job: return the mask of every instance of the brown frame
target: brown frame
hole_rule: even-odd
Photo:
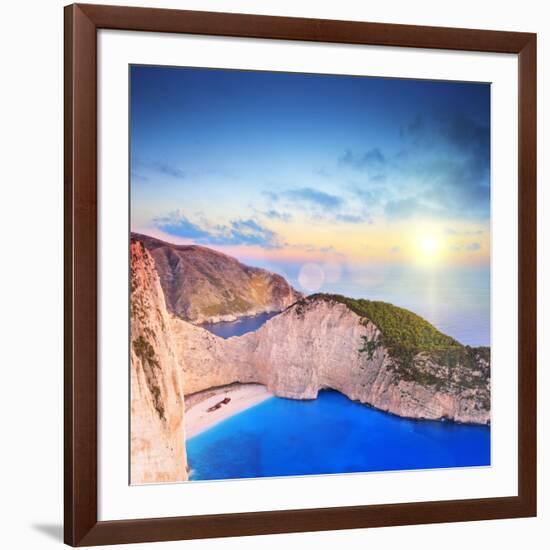
[[[76,4],[65,7],[64,148],[65,327],[64,452],[65,456],[64,499],[65,543],[77,546],[358,528],[412,524],[536,516],[536,34],[524,33],[296,18],[127,7]],[[518,55],[519,79],[519,180],[519,329],[518,378],[519,417],[518,496],[480,499],[212,515],[98,522],[97,511],[97,188],[96,37],[98,29],[112,29],[211,35],[507,53]]]

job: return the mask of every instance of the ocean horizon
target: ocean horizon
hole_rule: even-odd
[[[365,288],[353,283],[326,285],[320,292],[339,294],[356,299],[362,298],[375,301],[384,301],[409,310],[424,318],[442,332],[452,337],[464,345],[475,346],[490,346],[491,339],[490,310],[490,292],[487,272],[483,269],[480,274],[467,277],[455,278],[440,276],[427,283],[417,275],[407,277],[402,274],[389,278],[374,288]],[[277,312],[271,312],[248,317],[244,317],[232,322],[206,323],[200,325],[213,333],[224,338],[241,335],[258,329],[261,325],[274,316]]]

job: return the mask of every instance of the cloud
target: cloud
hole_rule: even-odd
[[[385,214],[391,219],[407,219],[416,216],[421,216],[423,215],[432,216],[436,213],[430,208],[423,204],[413,197],[408,197],[410,198],[391,200],[385,204]]]
[[[179,179],[182,179],[186,177],[186,173],[178,167],[161,161],[145,161],[138,158],[133,161],[132,163],[135,168],[139,168],[141,172],[146,172],[159,174]]]
[[[338,164],[342,166],[348,166],[360,171],[378,171],[386,166],[387,160],[379,148],[373,148],[361,154],[354,154],[349,148],[338,160]]]
[[[275,193],[271,191],[262,191],[262,194],[268,198],[270,200],[275,202],[279,200],[279,196]]]
[[[361,174],[366,174],[367,180],[354,183],[354,194],[369,208],[370,216],[385,215],[393,220],[419,217],[471,219],[487,219],[490,211],[490,130],[488,126],[459,111],[451,112],[435,112],[430,115],[418,115],[401,127],[400,139],[390,152],[375,148],[368,149],[361,154],[347,149],[338,159],[337,165],[342,169],[352,169]]]
[[[132,182],[148,182],[149,178],[140,173],[133,170],[131,172],[131,178]]]
[[[165,217],[155,219],[154,223],[157,228],[169,234],[183,238],[187,238],[198,244],[213,245],[254,245],[266,248],[279,248],[280,244],[275,233],[252,219],[234,220],[225,225],[211,225],[205,222],[200,225],[189,220],[186,216],[179,212],[174,212]]]
[[[459,151],[468,154],[470,157],[471,167],[474,172],[479,171],[482,175],[484,171],[489,169],[490,159],[490,127],[476,122],[472,119],[460,113],[456,112],[439,117],[441,136]]]
[[[387,193],[384,187],[368,185],[369,186],[363,185],[353,184],[352,193],[359,199],[363,205],[371,207],[380,204],[382,200],[386,197]]]
[[[157,162],[153,164],[153,168],[160,173],[166,175],[176,178],[185,178],[186,176],[185,172],[177,167]]]
[[[433,196],[443,193],[454,195],[452,199],[465,205],[474,201],[487,207],[489,203],[490,149],[490,126],[478,122],[460,111],[435,113],[432,117],[419,117],[409,125],[403,133],[405,144],[410,153],[409,157],[417,157],[416,173],[434,185],[431,190]]]
[[[326,167],[321,167],[314,171],[314,174],[320,176],[324,178],[332,178],[333,175],[332,174]]]
[[[483,230],[458,230],[451,228],[446,228],[444,232],[448,235],[455,236],[464,236],[481,235],[483,234]]]
[[[337,214],[335,217],[336,220],[341,222],[357,224],[355,223],[362,223],[368,220],[363,216],[347,214]]]
[[[292,216],[290,213],[282,212],[272,209],[269,210],[263,213],[264,216],[270,219],[274,219],[283,221],[287,222],[292,220]]]
[[[221,238],[229,240],[225,244],[241,244],[256,245],[268,248],[272,248],[276,246],[276,236],[274,232],[262,226],[252,219],[242,220],[231,221],[229,228],[222,226],[222,232],[228,235]]]
[[[287,189],[279,193],[263,192],[272,202],[282,202],[287,209],[291,210],[292,214],[288,212],[282,212],[273,208],[261,213],[268,218],[289,221],[298,213],[305,214],[313,221],[321,221],[325,223],[337,222],[350,223],[360,223],[367,222],[371,224],[371,220],[363,208],[350,208],[344,197],[309,187],[304,187],[293,189]]]
[[[298,243],[294,244],[286,243],[284,245],[290,249],[299,250],[303,252],[310,253],[316,255],[324,255],[329,254],[335,258],[344,258],[346,255],[338,251],[335,247],[331,245],[323,246],[318,246],[313,244],[307,243]]]
[[[178,237],[187,238],[201,242],[207,239],[211,236],[210,232],[191,222],[183,215],[178,212],[174,212],[165,217],[157,218],[153,220],[154,225],[165,232]]]
[[[406,135],[417,135],[423,132],[425,127],[424,118],[419,112],[414,118],[414,119],[410,121],[403,126],[402,127],[400,132],[402,138]]]
[[[450,250],[454,252],[459,252],[464,250],[470,252],[474,252],[478,251],[482,248],[481,247],[480,243],[476,242],[472,242],[465,245],[455,244],[450,246]]]
[[[328,210],[335,210],[341,207],[344,202],[341,197],[334,195],[308,187],[297,189],[292,189],[284,192],[285,196],[293,200],[307,203]]]

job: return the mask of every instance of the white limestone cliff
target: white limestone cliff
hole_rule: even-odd
[[[132,484],[184,481],[188,478],[185,443],[183,374],[181,367],[183,360],[176,355],[176,349],[172,334],[170,317],[166,310],[164,298],[153,260],[140,242],[132,242],[131,247],[131,444],[130,476]]]
[[[381,333],[372,322],[356,314],[344,304],[324,299],[301,301],[268,321],[257,331],[224,340],[201,328],[177,319],[171,321],[186,382],[186,393],[192,393],[212,387],[238,382],[255,382],[265,384],[270,392],[278,396],[296,399],[314,399],[322,388],[334,388],[352,399],[404,417],[430,419],[447,419],[467,423],[488,424],[490,420],[489,387],[489,363],[479,356],[476,360],[476,368],[461,363],[451,367],[438,363],[429,353],[417,353],[414,358],[414,364],[403,370],[384,345],[377,345],[370,355],[361,351],[364,335],[369,341],[382,343]]]
[[[274,395],[295,399],[315,399],[321,389],[332,388],[357,401],[400,416],[421,419],[446,419],[465,423],[486,424],[490,423],[490,366],[488,352],[457,345],[457,356],[451,359],[435,352],[419,352],[405,361],[400,361],[372,320],[358,314],[344,303],[328,296],[311,297],[300,300],[269,320],[256,331],[227,339],[217,337],[205,329],[183,320],[168,312],[154,260],[141,242],[132,239],[131,248],[131,480],[132,484],[181,481],[189,479],[185,446],[184,395],[237,382],[264,384]]]

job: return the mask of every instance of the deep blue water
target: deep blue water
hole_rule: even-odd
[[[273,312],[269,313],[264,313],[254,316],[244,317],[232,322],[208,323],[202,324],[201,326],[216,335],[226,339],[232,336],[239,336],[243,334],[257,330],[262,325],[268,320],[279,313],[277,312]]]
[[[419,421],[400,418],[351,401],[339,392],[326,390],[320,393],[318,399],[309,401],[291,400],[273,397],[228,419],[186,442],[192,480],[205,480],[382,471],[475,466],[490,465],[490,429],[486,427],[462,425],[449,422]]]

